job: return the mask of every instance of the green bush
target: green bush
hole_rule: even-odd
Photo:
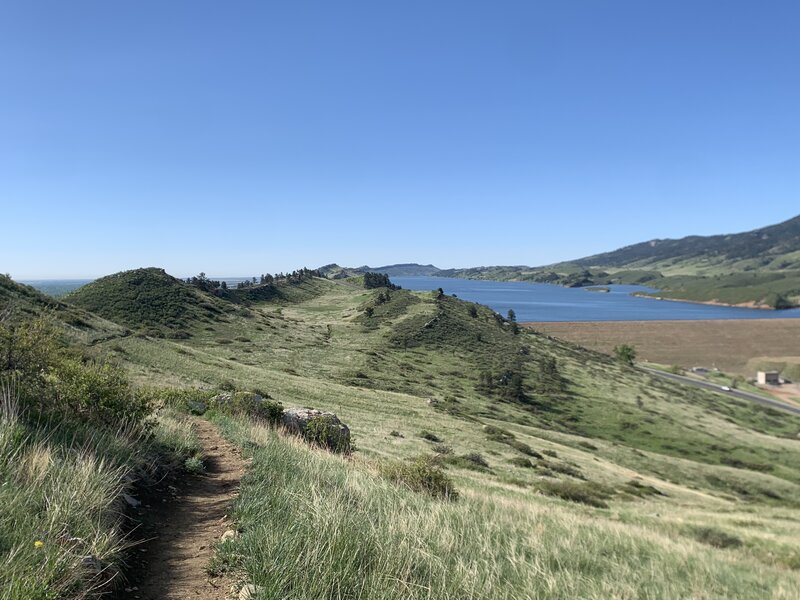
[[[694,538],[701,542],[717,548],[729,548],[740,547],[743,543],[741,539],[735,536],[729,534],[719,529],[711,527],[695,527],[691,532]]]
[[[489,464],[481,454],[477,453],[470,453],[460,456],[450,456],[445,459],[447,464],[461,468],[483,471],[489,468]]]
[[[253,392],[224,392],[213,396],[209,400],[209,407],[227,414],[240,414],[266,421],[272,424],[277,424],[280,420],[283,413],[283,407],[281,403],[273,399],[267,398]]]
[[[121,421],[142,421],[151,411],[150,403],[146,398],[132,393],[126,374],[119,368],[107,363],[82,363],[76,360],[69,359],[60,361],[51,371],[50,378],[55,394],[55,398],[59,409],[112,425],[117,424]]]
[[[588,482],[556,481],[554,482],[542,481],[537,484],[539,491],[547,495],[558,497],[565,500],[584,504],[598,508],[608,508],[607,500],[612,496],[611,491],[599,484]]]
[[[428,494],[434,497],[450,500],[457,499],[458,493],[453,484],[452,480],[445,474],[436,458],[428,456],[420,456],[409,462],[405,463],[395,462],[382,463],[379,467],[379,471],[382,476],[395,483],[403,485],[414,491]]]
[[[348,454],[352,449],[349,436],[344,433],[333,417],[325,415],[310,418],[303,431],[303,436],[306,441],[321,448],[325,448],[334,452]]]
[[[527,444],[518,440],[512,440],[509,445],[521,453],[536,459],[541,459],[544,457],[542,455],[533,449]]]
[[[0,376],[9,381],[14,381],[23,412],[32,417],[45,416],[67,421],[78,419],[117,426],[121,421],[143,421],[151,411],[149,401],[134,394],[124,371],[110,362],[100,362],[87,359],[74,349],[68,347],[59,330],[46,319],[31,319],[20,322],[0,324]]]
[[[431,432],[426,430],[422,430],[418,434],[420,438],[430,442],[439,443],[443,442],[443,440],[435,434]]]
[[[199,456],[193,456],[186,459],[184,465],[185,469],[189,472],[195,474],[201,474],[205,472],[205,466],[202,460]]]

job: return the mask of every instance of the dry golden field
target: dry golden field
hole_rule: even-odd
[[[615,345],[630,344],[636,347],[639,359],[667,365],[715,367],[727,372],[752,375],[753,361],[748,367],[748,361],[769,357],[800,357],[800,319],[775,319],[680,321],[574,322],[538,322],[524,324],[537,331],[570,341],[594,350],[610,353]]]

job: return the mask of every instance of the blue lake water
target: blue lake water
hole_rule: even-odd
[[[636,297],[631,294],[637,291],[656,291],[643,286],[621,285],[604,286],[611,290],[607,293],[595,292],[582,288],[568,288],[550,284],[519,282],[502,282],[434,277],[391,277],[392,282],[410,290],[427,291],[441,287],[447,294],[455,294],[460,298],[486,305],[503,315],[512,308],[519,322],[541,321],[604,321],[736,319],[781,318],[800,318],[800,309],[778,311],[707,305]]]

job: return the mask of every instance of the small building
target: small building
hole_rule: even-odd
[[[757,384],[779,385],[780,381],[779,372],[777,371],[757,371]]]

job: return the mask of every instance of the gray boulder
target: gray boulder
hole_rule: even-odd
[[[350,430],[334,413],[307,408],[288,408],[283,411],[281,422],[286,431],[300,436],[310,443],[323,447],[335,452],[349,453],[351,449]]]

